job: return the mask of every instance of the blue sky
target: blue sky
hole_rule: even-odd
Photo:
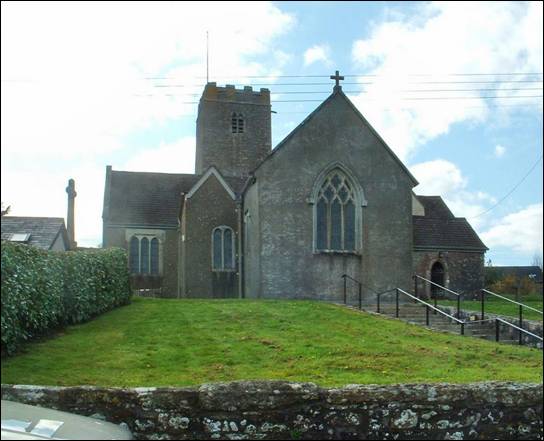
[[[68,178],[76,179],[76,237],[80,245],[95,246],[101,242],[101,212],[106,164],[124,170],[192,173],[194,168],[195,104],[205,82],[206,30],[210,37],[210,81],[270,88],[273,101],[273,145],[278,143],[333,90],[328,76],[337,69],[346,76],[344,90],[365,116],[420,181],[416,194],[441,194],[456,216],[467,217],[490,249],[486,256],[496,265],[529,265],[536,253],[542,255],[542,119],[542,2],[455,3],[383,2],[62,3],[2,2],[2,136],[2,203],[12,206],[11,215],[66,216],[65,188]],[[514,192],[502,200],[518,184]]]

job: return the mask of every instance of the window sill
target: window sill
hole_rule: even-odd
[[[236,269],[212,269],[212,272],[215,273],[235,273],[236,271]]]
[[[360,257],[361,253],[357,251],[353,251],[333,250],[314,250],[314,254],[318,255],[322,254],[331,255],[351,255]]]

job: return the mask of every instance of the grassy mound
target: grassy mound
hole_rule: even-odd
[[[68,327],[64,333],[48,340],[29,344],[22,354],[1,361],[2,382],[14,384],[136,386],[183,386],[211,382],[247,379],[282,379],[294,381],[311,381],[324,386],[338,386],[351,383],[449,382],[460,383],[491,380],[542,382],[542,351],[534,349],[497,344],[472,338],[431,331],[395,320],[383,318],[333,305],[307,301],[195,300],[135,299],[132,304],[109,312],[89,323]]]

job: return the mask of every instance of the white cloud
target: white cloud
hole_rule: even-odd
[[[442,197],[455,216],[468,218],[472,226],[477,229],[484,225],[487,220],[487,216],[479,216],[486,208],[486,204],[495,203],[496,201],[494,197],[482,191],[467,191],[468,179],[464,177],[460,169],[452,162],[441,159],[438,159],[417,164],[410,167],[410,170],[419,182],[419,185],[414,189],[417,195],[436,195]]]
[[[543,234],[543,203],[531,205],[517,212],[509,214],[501,219],[493,226],[482,234],[481,237],[488,247],[506,247],[512,249],[517,252],[521,252],[529,254],[536,252],[542,254]]]
[[[326,66],[330,66],[332,63],[330,59],[330,49],[329,45],[325,44],[323,45],[315,45],[305,51],[304,56],[304,65],[307,66],[317,62],[323,62]]]
[[[145,150],[132,157],[129,161],[121,165],[119,169],[130,171],[158,172],[169,173],[194,173],[195,161],[195,151],[196,141],[195,137],[186,137],[169,144],[161,144],[159,147]],[[112,166],[115,170],[118,167]]]
[[[500,145],[496,145],[494,152],[495,156],[495,157],[500,158],[505,154],[506,150],[506,149],[504,146]]]
[[[196,112],[196,105],[186,103],[196,101],[202,91],[206,69],[206,30],[210,35],[210,81],[241,83],[247,75],[280,75],[291,54],[274,49],[273,42],[294,24],[294,18],[269,2],[227,2],[207,3],[175,2],[45,3],[1,2],[1,90],[2,202],[12,206],[14,215],[53,216],[66,217],[66,182],[71,176],[76,182],[76,239],[80,245],[94,246],[101,241],[101,215],[106,163],[141,170],[191,172],[194,165],[194,138],[184,138],[148,151],[140,151],[127,160],[128,151],[134,148],[127,140],[130,135],[164,129],[167,123]]]
[[[542,2],[469,2],[462,4],[455,2],[439,2],[421,5],[414,15],[378,24],[373,28],[368,38],[354,42],[352,54],[355,65],[377,77],[370,77],[373,84],[363,86],[367,92],[354,96],[353,100],[401,159],[406,159],[422,144],[448,132],[453,124],[465,121],[482,122],[490,116],[489,101],[482,99],[482,93],[475,91],[451,92],[422,92],[421,89],[477,89],[478,85],[462,84],[424,84],[423,81],[453,81],[447,74],[466,73],[541,72],[542,66]],[[474,97],[470,100],[424,101],[410,98],[432,97]],[[497,95],[528,95],[522,91],[496,91]],[[531,99],[515,99],[507,102],[526,103]],[[504,80],[504,77],[487,76],[485,80]],[[405,92],[416,88],[419,92]],[[429,76],[416,76],[412,74],[423,74]],[[368,77],[360,82],[369,82]]]
[[[76,158],[89,152],[109,152],[123,147],[123,137],[135,129],[145,128],[195,111],[196,107],[188,103],[197,99],[186,94],[200,93],[204,82],[206,51],[206,30],[210,31],[210,81],[219,76],[226,81],[235,81],[246,75],[278,75],[290,55],[272,50],[272,41],[293,25],[294,19],[269,2],[241,3],[160,3],[31,3],[3,2],[1,20],[2,120],[1,147],[10,151],[27,151],[35,155],[58,153]],[[261,62],[255,62],[254,57],[270,52],[274,55]],[[174,79],[153,81],[145,78],[164,76]],[[184,87],[154,87],[179,84]]]
[[[414,165],[410,167],[410,171],[414,174],[419,183],[415,190],[418,194],[425,195],[443,195],[452,193],[458,191],[466,186],[466,180],[457,166],[451,162],[442,159],[438,159]]]

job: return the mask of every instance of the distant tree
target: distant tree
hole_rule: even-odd
[[[514,295],[517,299],[521,295],[533,294],[537,292],[537,285],[533,279],[526,277],[518,277],[514,275],[508,275],[488,285],[490,290],[497,293],[507,295]]]
[[[488,267],[492,267],[493,265],[492,260],[489,258],[486,263],[487,268]]]
[[[1,216],[8,214],[11,208],[11,206],[7,206],[4,210],[4,204],[2,201],[1,206]]]
[[[496,269],[494,268],[490,265],[488,265],[485,270],[484,272],[485,276],[485,287],[489,287],[493,285],[500,280],[500,276]]]
[[[533,257],[532,266],[538,266],[541,270],[542,272],[543,268],[543,263],[542,256],[537,252],[536,251]]]

